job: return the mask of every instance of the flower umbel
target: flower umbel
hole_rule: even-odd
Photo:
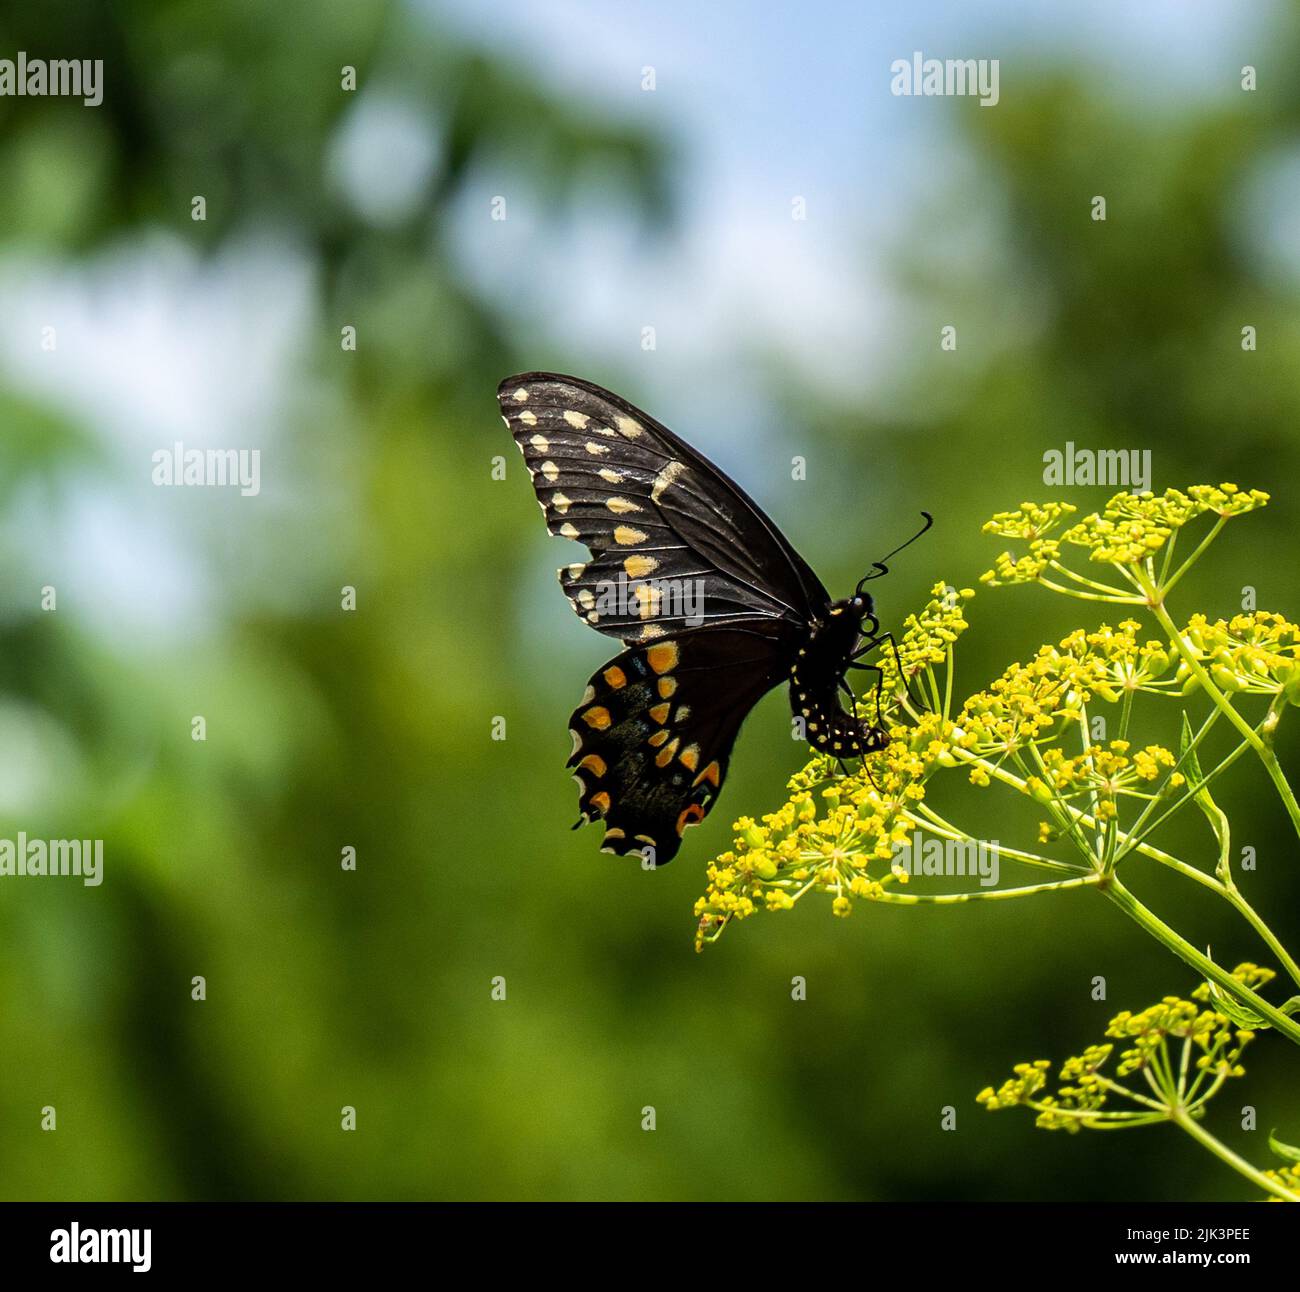
[[[810,893],[826,894],[832,914],[847,917],[860,902],[914,906],[1025,898],[1072,889],[1093,888],[1205,979],[1188,1000],[1174,997],[1112,1019],[1105,1040],[1064,1061],[1054,1081],[1047,1060],[1019,1064],[1008,1081],[979,1095],[986,1108],[1030,1107],[1044,1129],[1117,1128],[1169,1120],[1272,1197],[1300,1202],[1300,1150],[1270,1141],[1285,1164],[1259,1170],[1210,1135],[1201,1124],[1205,1106],[1227,1081],[1242,1077],[1242,1052],[1262,1032],[1300,1044],[1300,993],[1278,1005],[1263,993],[1280,969],[1300,992],[1300,963],[1249,902],[1237,882],[1231,820],[1211,794],[1217,779],[1243,755],[1254,755],[1269,776],[1300,838],[1300,806],[1273,749],[1280,721],[1300,699],[1300,626],[1280,614],[1255,609],[1224,619],[1171,617],[1169,596],[1231,519],[1262,507],[1268,495],[1228,484],[1113,497],[1104,509],[1062,529],[1075,509],[1068,502],[1028,503],[993,517],[984,530],[1026,543],[1028,551],[1002,553],[984,583],[1032,583],[1079,600],[1131,606],[1120,621],[1081,626],[1018,660],[963,701],[954,701],[955,646],[966,629],[969,592],[938,583],[924,609],[907,618],[896,649],[881,652],[882,694],[858,699],[857,714],[888,727],[891,742],[847,772],[838,761],[817,754],[789,782],[789,799],[771,814],[736,821],[734,845],[709,867],[707,891],[696,904],[698,950],[735,922],[762,911],[790,910]],[[1005,885],[1002,868],[949,891],[933,891],[938,876],[971,878],[975,870],[907,866],[901,855],[984,846],[931,784],[954,770],[976,788],[1028,797],[1041,810],[1036,840],[992,845],[1003,863],[1030,871],[1035,882]],[[1128,869],[1158,866],[1223,900],[1263,944],[1277,969],[1246,963],[1231,973],[1136,898],[1127,885]],[[1203,843],[1186,861],[1156,844],[1167,820],[1193,806],[1202,819]],[[1206,530],[1180,564],[1174,556],[1183,534],[1204,520]],[[1081,551],[1089,562],[1073,569],[1063,554]]]
[[[1300,1201],[1292,1168],[1261,1172],[1230,1151],[1200,1126],[1206,1107],[1228,1081],[1246,1075],[1240,1058],[1257,1033],[1236,1025],[1227,1014],[1199,1004],[1211,995],[1204,985],[1189,1000],[1171,996],[1139,1012],[1122,1011],[1111,1020],[1105,1035],[1111,1040],[1091,1046],[1062,1063],[1052,1094],[1051,1065],[1047,1059],[1015,1065],[1012,1076],[998,1088],[986,1087],[976,1098],[990,1112],[1015,1106],[1033,1110],[1038,1128],[1076,1133],[1089,1129],[1119,1130],[1171,1121],[1279,1200]],[[1275,975],[1249,962],[1235,968],[1232,977],[1240,983],[1262,986]]]

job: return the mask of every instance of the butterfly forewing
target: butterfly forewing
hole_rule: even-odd
[[[506,379],[497,392],[502,414],[523,454],[550,532],[585,543],[593,555],[589,562],[574,562],[560,571],[561,583],[577,614],[596,629],[627,641],[647,640],[690,627],[776,617],[802,622],[828,602],[825,589],[758,507],[723,473],[648,415],[603,389],[570,377],[532,373]]]

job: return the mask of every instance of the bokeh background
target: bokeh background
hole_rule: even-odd
[[[814,903],[740,926],[696,957],[691,906],[735,816],[773,808],[804,753],[790,741],[784,696],[769,697],[746,725],[722,804],[673,865],[652,875],[598,852],[598,831],[574,833],[566,719],[588,672],[612,650],[574,619],[553,581],[568,546],[547,537],[492,395],[507,372],[552,367],[611,385],[688,437],[758,496],[838,596],[928,508],[939,521],[875,591],[891,627],[939,580],[972,585],[998,547],[978,529],[992,511],[1043,496],[1042,451],[1065,445],[1151,449],[1156,487],[1229,479],[1274,492],[1274,506],[1230,531],[1182,594],[1181,609],[1231,613],[1248,581],[1266,606],[1295,614],[1300,400],[1300,26],[1290,4],[716,3],[282,1],[0,4],[0,54],[104,59],[105,102],[0,98],[0,833],[105,838],[105,882],[0,881],[0,1194],[9,1198],[1207,1198],[1248,1196],[1237,1178],[1172,1132],[1064,1137],[977,1108],[973,1095],[1023,1058],[1068,1055],[1099,1037],[1110,1014],[1194,986],[1184,967],[1091,895],[941,910],[861,908],[845,922]],[[960,660],[964,691],[1095,614],[1030,589],[980,592]],[[1296,848],[1262,778],[1243,759],[1221,795],[1261,859],[1250,890],[1293,946],[1298,933]],[[1213,1129],[1258,1161],[1270,1126],[1297,1133],[1294,1054],[1261,1041],[1248,1080],[1222,1099]],[[174,442],[262,449],[262,494],[152,487],[151,453]],[[890,61],[913,54],[1000,59],[1000,103],[890,96]],[[1163,876],[1132,873],[1137,892],[1223,962],[1260,954],[1239,930]],[[1001,798],[974,795],[964,818],[986,836],[1011,837]],[[1193,820],[1168,845],[1205,863],[1211,843]],[[1243,1102],[1258,1107],[1260,1132],[1236,1129]],[[1069,492],[1087,510],[1109,491]]]

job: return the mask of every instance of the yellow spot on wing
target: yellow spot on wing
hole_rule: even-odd
[[[617,544],[626,546],[633,545],[646,541],[647,537],[646,533],[629,526],[620,525],[615,528],[613,536]]]
[[[613,484],[617,484],[622,483],[624,478],[622,474],[609,468],[600,468],[598,472],[599,476],[607,482]]]
[[[595,706],[585,711],[581,716],[592,729],[602,730],[607,729],[611,722],[609,711],[602,706]]]
[[[664,636],[664,630],[659,626],[652,624],[646,624],[643,627],[638,639],[643,641]]]
[[[661,589],[644,585],[639,588],[637,595],[639,614],[642,619],[647,619],[658,613],[662,597]]]
[[[624,436],[630,439],[635,439],[643,433],[644,428],[633,418],[620,415],[615,418],[617,428]]]
[[[601,455],[606,454],[610,451],[607,445],[604,445],[594,441],[588,441],[585,445],[586,450],[589,454],[596,455]]]
[[[659,566],[658,559],[641,555],[632,555],[624,559],[624,570],[630,578],[640,578],[650,573]]]
[[[572,504],[572,500],[561,492],[557,492],[552,496],[551,503],[560,514],[566,514],[568,509]]]
[[[559,477],[559,469],[553,461],[548,460],[542,463],[540,470],[547,481],[553,482]]]
[[[639,505],[627,499],[614,495],[606,500],[606,508],[615,514],[625,514],[642,510]]]
[[[660,677],[657,685],[659,696],[664,699],[667,699],[673,695],[677,687],[676,679],[670,676]]]
[[[679,650],[676,642],[666,642],[647,649],[646,653],[647,661],[656,674],[663,674],[675,667],[679,661]]]
[[[538,420],[535,413],[530,410],[523,410],[519,415],[519,419],[524,425],[531,426],[535,425]]]
[[[588,415],[572,410],[565,410],[563,414],[564,420],[572,427],[580,430],[585,428],[590,419]]]
[[[559,528],[559,533],[566,538],[575,539],[579,539],[579,531],[571,522],[566,522]]]
[[[530,395],[526,388],[520,387],[515,390],[513,395],[514,401],[521,403],[526,401]]]
[[[659,502],[663,494],[686,470],[685,464],[678,461],[671,461],[664,469],[657,474],[651,492],[651,501]]]

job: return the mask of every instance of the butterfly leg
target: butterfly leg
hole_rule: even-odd
[[[862,671],[869,671],[875,673],[874,698],[875,696],[876,722],[877,727],[882,725],[882,712],[883,670],[879,665],[854,662],[849,666]],[[842,681],[841,684],[852,698],[856,698],[846,683]]]
[[[853,667],[868,668],[873,666],[856,663],[861,657],[887,643],[891,649],[898,674],[903,683],[908,699],[917,707],[924,710],[928,708],[926,704],[918,701],[911,691],[909,679],[903,668],[895,637],[892,631],[868,635],[861,649],[855,653]]]

